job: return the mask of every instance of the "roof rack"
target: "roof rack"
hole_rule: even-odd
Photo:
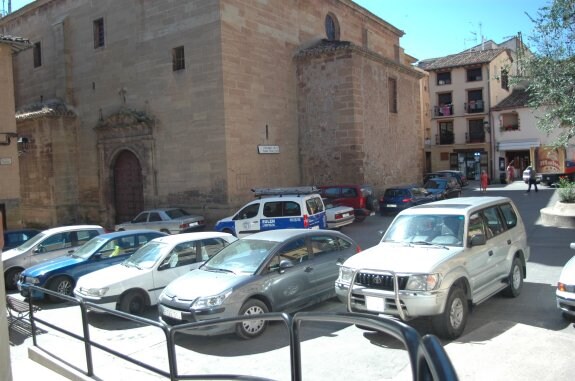
[[[255,188],[251,189],[255,197],[272,196],[295,195],[297,196],[311,194],[315,193],[319,193],[319,189],[314,186],[302,186],[298,187],[290,187],[268,188]]]

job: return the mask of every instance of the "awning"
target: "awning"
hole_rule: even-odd
[[[532,147],[538,147],[541,145],[539,139],[525,139],[523,140],[503,141],[497,142],[497,146],[499,151],[520,150],[528,150]]]

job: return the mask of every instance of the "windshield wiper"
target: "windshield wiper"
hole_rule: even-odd
[[[205,270],[217,272],[231,273],[235,275],[235,272],[231,270],[228,269],[218,268],[206,266],[205,269]]]

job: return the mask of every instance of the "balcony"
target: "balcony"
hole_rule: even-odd
[[[465,140],[467,144],[474,143],[484,143],[486,142],[485,138],[485,134],[472,134],[466,133],[465,136]]]
[[[450,133],[452,134],[436,134],[436,145],[447,145],[454,144],[454,134]]]
[[[451,116],[453,115],[453,105],[449,104],[451,105],[435,106],[434,107],[434,117],[438,117]]]
[[[510,131],[518,131],[519,129],[519,125],[517,124],[508,124],[510,125],[501,126],[500,129],[501,132]]]
[[[484,112],[484,104],[483,100],[472,100],[467,103],[463,104],[466,111],[466,113],[480,113]]]

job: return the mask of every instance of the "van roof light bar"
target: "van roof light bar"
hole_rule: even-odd
[[[299,187],[290,187],[268,188],[255,188],[251,189],[255,197],[272,196],[295,195],[297,196],[310,194],[319,193],[319,189],[314,186],[301,186]]]

